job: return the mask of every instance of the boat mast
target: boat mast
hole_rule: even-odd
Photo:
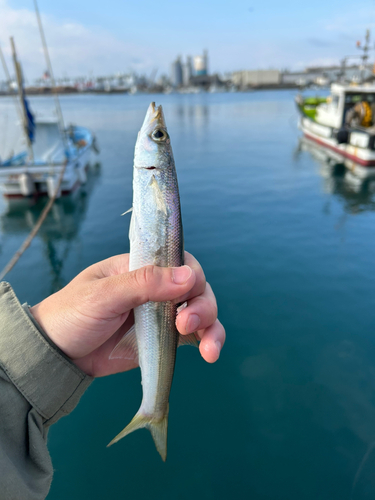
[[[51,80],[55,101],[56,111],[58,119],[59,127],[65,146],[67,142],[66,139],[66,135],[64,123],[63,116],[57,92],[56,91],[56,84],[53,72],[52,67],[44,32],[38,7],[37,0],[34,0],[34,5],[38,23],[41,38],[45,57],[48,70]]]
[[[24,98],[23,79],[21,66],[17,58],[17,56],[13,36],[10,39],[12,50],[12,54],[14,63],[17,82],[18,91],[22,113],[22,118],[23,128],[25,136],[30,159],[32,161],[34,160],[34,156],[32,146],[32,141],[29,132],[29,124],[28,111],[26,107],[25,96]]]
[[[10,76],[4,56],[0,45],[0,57],[8,86],[9,91],[12,96],[14,100],[16,109],[20,120],[23,121],[23,117],[22,112],[19,106],[19,104],[17,100],[16,95],[12,90],[11,85],[12,82]]]
[[[370,31],[368,28],[366,31],[365,41],[365,45],[361,47],[361,43],[359,40],[357,43],[357,48],[363,51],[363,53],[360,57],[362,61],[361,69],[360,74],[361,82],[363,82],[364,78],[367,60],[369,59],[368,51],[372,49],[371,48],[369,43],[370,41]]]
[[[362,83],[364,79],[366,67],[366,64],[369,58],[368,52],[374,48],[370,44],[370,30],[367,28],[365,38],[365,44],[366,45],[362,46],[360,41],[356,41],[356,47],[364,53],[361,55],[352,55],[344,57],[341,61],[341,65],[340,76],[343,81],[345,81],[346,62],[350,59],[356,59],[360,58],[362,60],[362,64],[360,66],[360,83]]]

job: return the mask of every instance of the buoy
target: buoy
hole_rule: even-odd
[[[19,175],[19,184],[20,190],[23,196],[29,196],[33,194],[35,190],[35,185],[31,175],[27,172],[24,173]]]
[[[54,196],[58,187],[59,180],[58,180],[57,176],[51,175],[47,177],[47,189],[48,195],[51,199]],[[61,195],[61,186],[56,194],[56,198],[59,198]]]

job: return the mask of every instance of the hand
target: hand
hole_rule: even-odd
[[[202,356],[206,361],[211,363],[217,360],[225,340],[225,332],[217,317],[217,309],[215,297],[210,286],[206,281],[202,268],[194,257],[186,252],[185,257],[186,265],[178,268],[163,268],[155,266],[148,266],[129,273],[129,254],[124,254],[113,257],[93,265],[82,272],[60,291],[50,296],[30,309],[34,317],[54,343],[80,368],[89,375],[98,377],[128,370],[138,366],[134,360],[124,359],[109,359],[110,353],[134,322],[132,309],[149,301],[162,301],[173,300],[177,303],[187,301],[188,305],[177,316],[176,325],[179,332],[184,335],[196,331],[201,340],[199,349]]]

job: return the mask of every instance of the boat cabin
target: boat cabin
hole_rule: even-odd
[[[65,159],[65,149],[57,118],[52,118],[36,119],[35,140],[33,145],[34,161],[37,163],[45,163],[49,162],[56,163],[62,163]]]
[[[334,83],[331,87],[331,94],[324,103],[319,104],[316,108],[315,121],[323,125],[337,129],[346,128],[367,128],[375,126],[375,86],[346,86]]]

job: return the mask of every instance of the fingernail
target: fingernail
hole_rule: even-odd
[[[215,344],[217,348],[218,354],[218,358],[219,358],[222,346],[220,342],[221,341],[215,341]]]
[[[190,277],[192,273],[192,269],[188,266],[185,265],[180,267],[172,268],[172,281],[177,284],[182,285],[186,283]]]
[[[186,332],[188,333],[192,333],[199,329],[198,328],[200,324],[200,317],[196,314],[190,314],[190,315],[187,321],[186,328]]]

